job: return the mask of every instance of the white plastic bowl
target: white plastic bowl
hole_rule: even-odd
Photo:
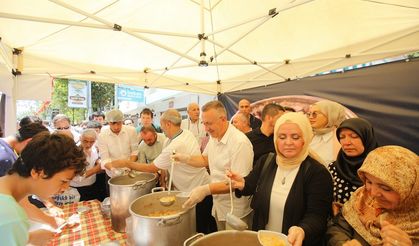
[[[288,241],[287,236],[281,233],[273,231],[265,230],[259,230],[258,233],[258,237],[259,243],[263,246],[291,246]]]

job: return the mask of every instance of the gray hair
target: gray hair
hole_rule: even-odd
[[[88,129],[84,129],[81,134],[81,137],[92,137],[96,139],[97,138],[97,134],[95,129],[91,128],[86,128]]]
[[[58,121],[60,121],[64,120],[68,122],[70,125],[71,123],[70,118],[64,114],[58,114],[53,118],[52,122],[54,126],[55,126]]]
[[[175,109],[169,109],[163,113],[160,118],[162,120],[170,122],[177,126],[180,126],[182,119],[180,113]]]
[[[225,107],[220,101],[216,100],[206,103],[202,108],[202,112],[206,112],[210,110],[210,109],[214,109],[222,116],[227,117],[227,113]]]
[[[233,117],[232,119],[236,118],[242,122],[247,124],[246,125],[250,126],[250,120],[248,116],[241,112],[237,112]]]
[[[194,102],[190,103],[189,103],[187,107],[187,111],[189,111],[190,110],[192,106],[198,106],[199,109],[199,104]]]

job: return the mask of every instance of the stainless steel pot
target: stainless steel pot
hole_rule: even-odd
[[[195,236],[191,237],[184,242],[184,246],[218,246],[222,245],[237,246],[261,246],[258,240],[257,232],[245,230],[245,231],[230,230],[221,231],[212,233],[207,235],[202,234],[202,233],[194,235]]]
[[[160,204],[160,198],[168,195],[168,192],[158,192],[142,196],[131,203],[129,210],[132,216],[132,240],[135,245],[160,246],[181,246],[185,240],[196,233],[196,220],[195,207],[188,209],[182,208],[182,204],[188,199],[184,197],[176,197],[176,202],[172,205],[167,207]],[[176,213],[172,215],[157,217],[150,216],[151,213],[159,212],[172,211],[176,211]],[[177,195],[183,192],[173,191],[172,190],[171,195]]]
[[[129,207],[132,201],[141,196],[150,193],[152,188],[156,186],[157,175],[152,173],[138,173],[135,177],[131,177],[127,175],[112,178],[108,181],[110,188],[111,217],[112,227],[114,231],[121,232],[125,232],[125,221],[129,214]]]

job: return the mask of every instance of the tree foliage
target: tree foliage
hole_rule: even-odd
[[[114,103],[114,99],[115,89],[114,84],[98,82],[92,82],[91,85],[91,91],[92,107],[93,111],[105,111],[105,108],[110,108]]]
[[[72,121],[72,123],[79,123],[84,120],[89,118],[87,114],[88,110],[83,108],[72,108],[68,107],[67,103],[68,99],[68,79],[58,78],[54,80],[54,88],[51,102],[48,108],[48,114],[51,114],[52,109],[59,109],[59,112],[68,116]],[[91,82],[91,89],[92,111],[104,111],[105,108],[111,107],[113,105],[114,95],[114,86],[113,84],[97,82]]]

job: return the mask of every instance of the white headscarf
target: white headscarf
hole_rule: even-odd
[[[341,104],[331,101],[325,100],[314,103],[313,105],[315,105],[319,108],[320,112],[326,116],[328,120],[327,125],[323,128],[317,129],[313,129],[316,135],[319,134],[324,134],[329,132],[337,128],[345,119],[345,109]]]
[[[296,166],[301,164],[307,157],[309,155],[315,159],[320,161],[320,159],[317,155],[313,153],[309,147],[311,141],[313,137],[312,129],[310,123],[308,119],[304,114],[297,112],[290,112],[282,115],[276,122],[274,130],[274,141],[275,149],[277,154],[276,161],[277,164],[284,168],[292,168]],[[296,156],[292,158],[286,158],[283,154],[279,152],[276,141],[278,137],[278,131],[281,125],[285,123],[292,123],[297,124],[302,132],[302,137],[304,141],[303,147],[300,153]]]

